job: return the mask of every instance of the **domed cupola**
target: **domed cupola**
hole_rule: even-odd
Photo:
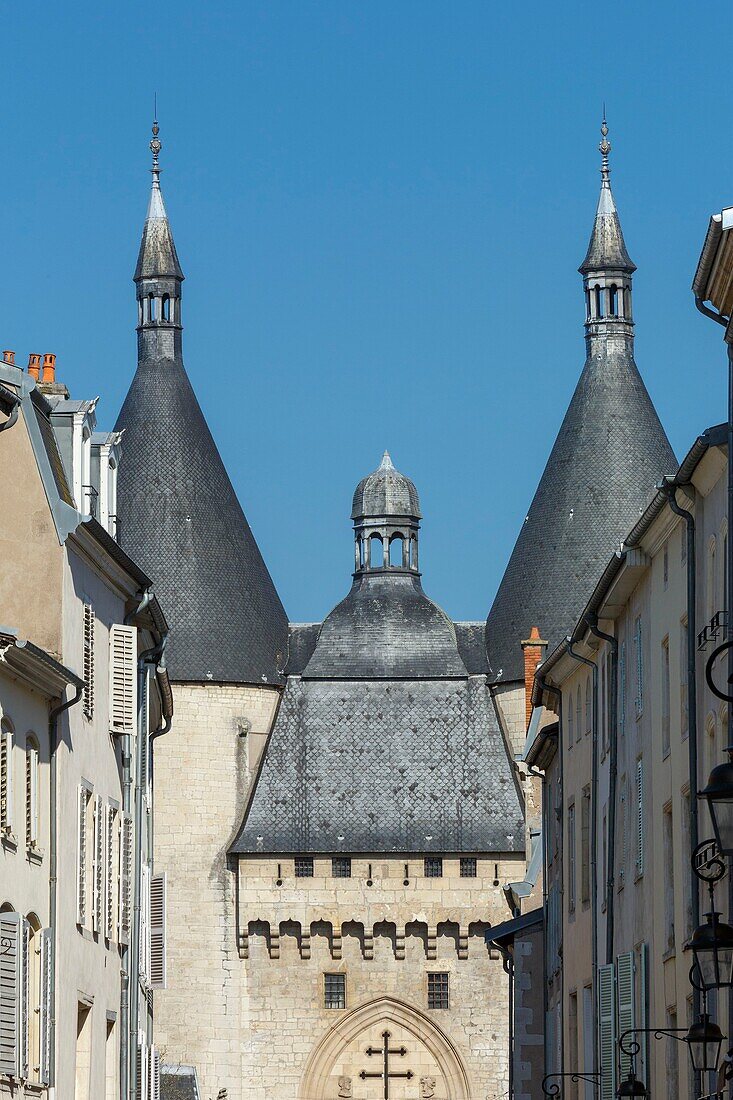
[[[458,651],[455,627],[446,614],[424,594],[418,569],[418,536],[421,517],[418,494],[412,481],[397,471],[386,451],[378,469],[361,480],[354,495],[351,517],[354,525],[355,565],[351,590],[323,621],[314,650],[301,676],[307,680],[450,679],[467,677],[468,673]]]
[[[418,572],[418,537],[421,515],[417,489],[411,480],[396,470],[387,451],[385,451],[379,468],[361,480],[354,493],[351,516],[354,523],[355,545],[355,569],[357,573],[379,570],[406,570],[413,573]]]

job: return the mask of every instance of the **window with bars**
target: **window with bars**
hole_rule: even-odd
[[[346,1009],[346,976],[342,973],[326,973],[324,976],[324,1007],[328,1009]]]
[[[334,857],[332,860],[332,876],[334,877],[351,878],[351,859],[348,857]]]
[[[429,972],[427,976],[428,982],[428,1009],[449,1009],[449,974],[446,972]]]
[[[314,862],[312,857],[295,857],[294,866],[295,877],[313,877],[314,873]]]
[[[85,602],[83,608],[83,678],[85,682],[83,697],[83,712],[87,720],[92,720],[94,715],[95,680],[94,675],[95,652],[94,647],[95,621],[94,610],[90,602]]]
[[[426,857],[424,860],[424,873],[426,877],[442,877],[443,873],[443,862],[441,857]]]
[[[460,873],[461,877],[466,877],[473,878],[477,876],[477,859],[474,857],[462,857],[460,860]]]

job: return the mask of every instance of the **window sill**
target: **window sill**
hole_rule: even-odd
[[[28,862],[37,865],[42,864],[44,857],[44,851],[34,845],[27,847],[26,854]]]
[[[10,851],[16,851],[18,847],[18,838],[11,832],[5,832],[2,837],[2,847]]]

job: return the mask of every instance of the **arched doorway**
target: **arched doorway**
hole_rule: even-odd
[[[308,1058],[297,1100],[443,1100],[469,1100],[470,1090],[466,1072],[455,1046],[433,1020],[417,1009],[389,997],[382,997],[368,1002],[341,1017],[316,1045]]]

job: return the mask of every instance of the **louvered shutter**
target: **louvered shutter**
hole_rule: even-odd
[[[148,866],[143,866],[141,870],[140,885],[140,916],[138,949],[139,953],[139,977],[143,985],[147,988],[149,980],[149,935],[150,921],[149,902],[150,894],[149,890],[150,874]]]
[[[121,819],[120,834],[120,851],[119,856],[120,864],[119,887],[119,931],[118,942],[126,945],[130,943],[132,908],[132,858],[133,827],[132,818],[127,814],[123,814]]]
[[[3,724],[0,728],[0,830],[6,833],[12,832],[13,805],[12,792],[12,731]]]
[[[153,1046],[150,1049],[149,1082],[149,1100],[160,1100],[160,1056],[157,1047]]]
[[[614,1100],[616,1088],[616,1027],[615,1004],[615,969],[613,963],[598,967],[598,1017],[599,1039],[599,1067],[601,1072],[600,1095],[601,1100]]]
[[[145,1044],[144,1035],[139,1035],[136,1056],[137,1079],[136,1100],[149,1100],[149,1049]]]
[[[636,811],[637,851],[636,872],[639,876],[643,874],[644,870],[644,787],[643,760],[640,758],[637,762],[637,802]]]
[[[135,733],[137,724],[137,627],[114,624],[110,631],[110,729],[112,733],[118,735]]]
[[[167,974],[166,969],[166,916],[167,890],[166,875],[162,873],[153,876],[151,880],[150,897],[150,984],[153,989],[166,989]]]
[[[95,652],[94,648],[95,634],[95,615],[91,603],[85,601],[83,609],[83,677],[85,681],[83,703],[84,716],[89,720],[93,719],[95,696]]]
[[[40,992],[41,996],[39,1028],[40,1032],[40,1081],[48,1086],[51,1082],[51,996],[53,957],[53,946],[52,929],[42,929],[41,938],[41,954],[40,958],[41,988]]]
[[[30,925],[24,918],[21,922],[20,935],[20,978],[19,1033],[19,1076],[26,1081],[29,1076],[29,1060],[30,994]]]
[[[105,856],[105,879],[104,916],[105,936],[110,942],[115,938],[115,901],[117,886],[114,875],[114,854],[117,829],[117,814],[115,808],[109,804],[106,815]]]
[[[626,726],[626,656],[625,641],[620,645],[619,668],[619,699],[618,704],[620,734],[624,737]]]
[[[640,978],[639,1001],[639,1017],[638,1026],[645,1030],[649,1025],[647,1005],[649,996],[648,981],[648,947],[647,943],[641,943],[639,951],[639,974]],[[640,1080],[647,1082],[649,1059],[649,1035],[645,1033],[640,1036],[641,1050],[638,1062],[637,1074]]]
[[[643,699],[644,695],[643,684],[644,667],[643,662],[642,633],[641,619],[637,617],[635,630],[636,668],[636,716],[640,716],[643,710]]]
[[[93,870],[93,930],[98,933],[102,933],[104,929],[104,881],[105,859],[104,843],[105,833],[104,803],[100,796],[96,796],[94,800],[94,847]]]
[[[0,1075],[11,1077],[18,1077],[21,1052],[21,1034],[22,946],[21,947],[22,919],[19,913],[1,913],[0,918]]]
[[[77,923],[82,927],[86,926],[88,905],[87,890],[87,805],[89,793],[84,785],[80,785],[78,791],[78,833],[77,856]]]
[[[619,1039],[626,1032],[634,1028],[635,1011],[634,980],[635,969],[633,951],[618,955],[616,963],[617,971],[617,1009],[618,1033]],[[632,1067],[632,1058],[620,1052],[620,1071],[622,1076],[627,1076]]]

